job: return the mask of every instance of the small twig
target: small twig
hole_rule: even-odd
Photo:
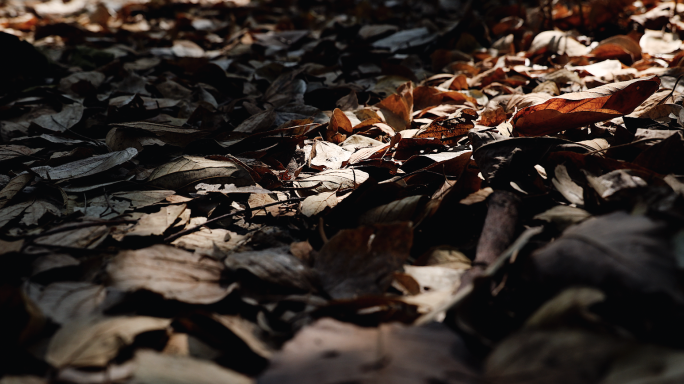
[[[668,96],[664,98],[659,102],[655,106],[660,105],[666,100],[672,97],[673,97],[674,93],[679,82],[682,78],[684,75],[679,75],[677,78],[672,90]],[[674,97],[673,100],[674,102]]]
[[[238,214],[250,211],[257,211],[264,208],[276,205],[288,203],[301,201],[305,199],[303,196],[299,198],[294,198],[275,202],[259,206],[230,213],[215,217],[215,218],[208,220],[204,223],[169,236],[164,239],[164,242],[168,243],[180,237],[198,230],[202,227],[208,224],[228,218]]]

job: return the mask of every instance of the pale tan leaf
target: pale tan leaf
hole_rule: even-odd
[[[148,350],[137,351],[135,359],[136,368],[129,383],[134,384],[216,384],[220,383],[231,384],[254,384],[253,380],[248,377],[220,366],[212,362],[183,356],[171,356]]]
[[[161,208],[159,212],[149,214],[145,214],[131,231],[127,233],[127,236],[140,236],[161,235],[174,223],[181,213],[185,210],[186,206],[184,203],[180,205],[172,205]]]
[[[305,199],[301,204],[300,212],[305,216],[310,217],[322,212],[329,207],[331,208],[337,205],[338,201],[336,194],[336,192],[324,192],[317,195],[310,196]]]
[[[158,318],[139,316],[135,317],[119,317],[103,318],[91,317],[79,319],[66,324],[51,338],[45,358],[48,363],[57,368],[62,368],[67,366],[84,367],[102,367],[108,364],[110,360],[116,356],[121,348],[132,343],[135,336],[141,333],[156,330],[162,330],[170,326],[171,320]]]
[[[354,169],[342,169],[334,170],[324,171],[310,177],[296,181],[294,184],[300,188],[312,188],[301,192],[303,193],[312,194],[316,193],[336,191],[351,188],[355,188],[369,178],[368,173]]]
[[[218,261],[169,246],[157,244],[151,247],[135,250],[128,250],[120,252],[107,267],[107,272],[113,286],[120,289],[133,291],[139,289],[144,289],[158,293],[169,299],[177,300],[189,303],[207,304],[222,300],[230,291],[221,285],[221,273],[224,269],[224,265]]]

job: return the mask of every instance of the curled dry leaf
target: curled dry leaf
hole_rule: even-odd
[[[120,252],[107,267],[107,272],[111,281],[111,285],[119,289],[128,290],[144,289],[161,294],[166,298],[191,303],[209,304],[219,301],[229,293],[229,289],[221,285],[221,274],[224,269],[223,264],[215,260],[169,246],[163,245],[154,246],[137,250],[129,250]]]
[[[82,367],[104,367],[116,356],[121,348],[132,343],[137,335],[144,332],[166,329],[172,323],[170,319],[138,316],[134,317],[113,317],[109,318],[89,317],[79,319],[65,324],[53,337],[49,344],[45,359],[56,368],[63,368],[67,366]]]
[[[513,118],[514,132],[520,136],[540,136],[580,127],[621,116],[630,113],[659,88],[660,82],[658,77],[653,77],[609,84],[587,91],[567,94],[550,99],[543,103],[527,107],[519,111]]]

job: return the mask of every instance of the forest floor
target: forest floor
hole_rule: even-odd
[[[370,0],[175,1],[167,0],[0,0],[0,353],[0,384],[90,383],[183,384],[487,383],[624,384],[684,382],[684,113],[679,77],[684,73],[684,4],[623,0],[517,2]]]

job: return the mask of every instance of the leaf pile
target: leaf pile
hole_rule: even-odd
[[[171,0],[8,0],[0,2],[0,229],[1,383],[379,383],[681,383],[684,358],[684,114],[682,99],[684,5],[654,1],[524,2],[397,1]]]

